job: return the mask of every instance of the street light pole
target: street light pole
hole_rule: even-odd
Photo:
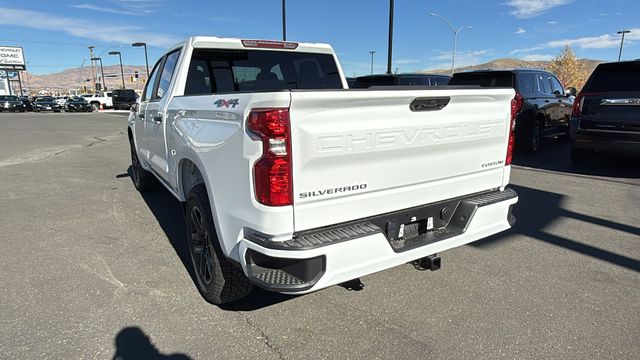
[[[470,26],[463,26],[458,29],[454,28],[451,24],[450,22],[440,15],[433,13],[429,13],[430,16],[438,17],[442,20],[449,26],[453,33],[454,40],[453,45],[452,62],[451,71],[451,75],[453,75],[455,70],[455,59],[457,48],[457,37],[458,33],[459,33],[466,28],[473,28]]]
[[[392,62],[392,55],[393,35],[393,31],[394,9],[394,0],[390,0],[389,21],[388,45],[388,49],[387,70],[387,74],[391,74]]]
[[[286,0],[282,0],[282,19],[283,37],[283,41],[286,41]]]
[[[374,50],[368,52],[371,54],[371,74],[373,74],[374,64],[374,54],[377,52]]]
[[[125,89],[125,82],[124,77],[122,60],[121,53],[117,51],[113,51],[108,53],[110,54],[108,55],[118,55],[119,57],[120,67],[121,71],[122,83],[122,89]]]
[[[148,60],[147,47],[146,43],[142,42],[136,42],[131,44],[134,47],[144,47],[145,57],[146,70],[147,76],[147,80],[149,77],[149,69]]]
[[[617,34],[622,34],[621,41],[619,52],[618,61],[622,60],[621,59],[625,35],[626,34],[632,32],[629,30],[621,30],[623,31],[618,31]]]
[[[106,91],[107,89],[105,80],[104,75],[103,65],[102,60],[100,57],[90,59],[93,61],[99,61],[100,65],[101,76],[102,80],[102,91]]]

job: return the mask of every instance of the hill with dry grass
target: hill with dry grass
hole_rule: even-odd
[[[538,68],[540,69],[545,68],[549,61],[533,61],[511,58],[501,58],[486,63],[475,65],[462,67],[458,67],[454,70],[458,72],[476,70],[492,70],[520,68]],[[603,62],[599,60],[583,59],[585,62],[587,70],[590,75],[597,65]],[[450,74],[450,69],[433,69],[429,70],[418,71],[421,73]]]

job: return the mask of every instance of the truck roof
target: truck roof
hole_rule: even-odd
[[[212,36],[192,36],[170,48],[170,50],[181,47],[185,44],[193,48],[230,49],[238,50],[255,49],[282,51],[287,51],[304,52],[334,54],[334,50],[329,44],[321,43],[311,43],[271,40],[251,39],[229,38],[224,38]]]

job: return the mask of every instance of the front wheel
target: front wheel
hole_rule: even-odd
[[[92,109],[97,111],[98,109],[99,111],[99,103],[91,103]]]
[[[241,269],[233,265],[224,255],[219,244],[210,208],[207,192],[204,184],[199,184],[192,189],[187,198],[186,209],[185,213],[189,248],[198,289],[205,300],[217,305],[232,302],[248,295],[253,290],[253,285],[245,275]]]

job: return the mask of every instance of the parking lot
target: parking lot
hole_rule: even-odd
[[[136,359],[158,355],[182,354],[191,359],[367,359],[588,358],[637,359],[640,353],[640,169],[637,161],[605,158],[577,168],[569,163],[568,146],[551,140],[536,157],[516,157],[511,183],[521,197],[515,211],[518,223],[508,232],[441,254],[443,267],[437,272],[420,272],[409,264],[362,278],[364,289],[358,291],[339,285],[306,296],[292,297],[256,290],[248,300],[221,308],[204,302],[193,283],[180,205],[165,189],[139,195],[129,177],[129,157],[125,114],[103,113],[80,114],[2,113],[0,117],[0,230],[2,240],[0,290],[0,358],[41,359]]]

